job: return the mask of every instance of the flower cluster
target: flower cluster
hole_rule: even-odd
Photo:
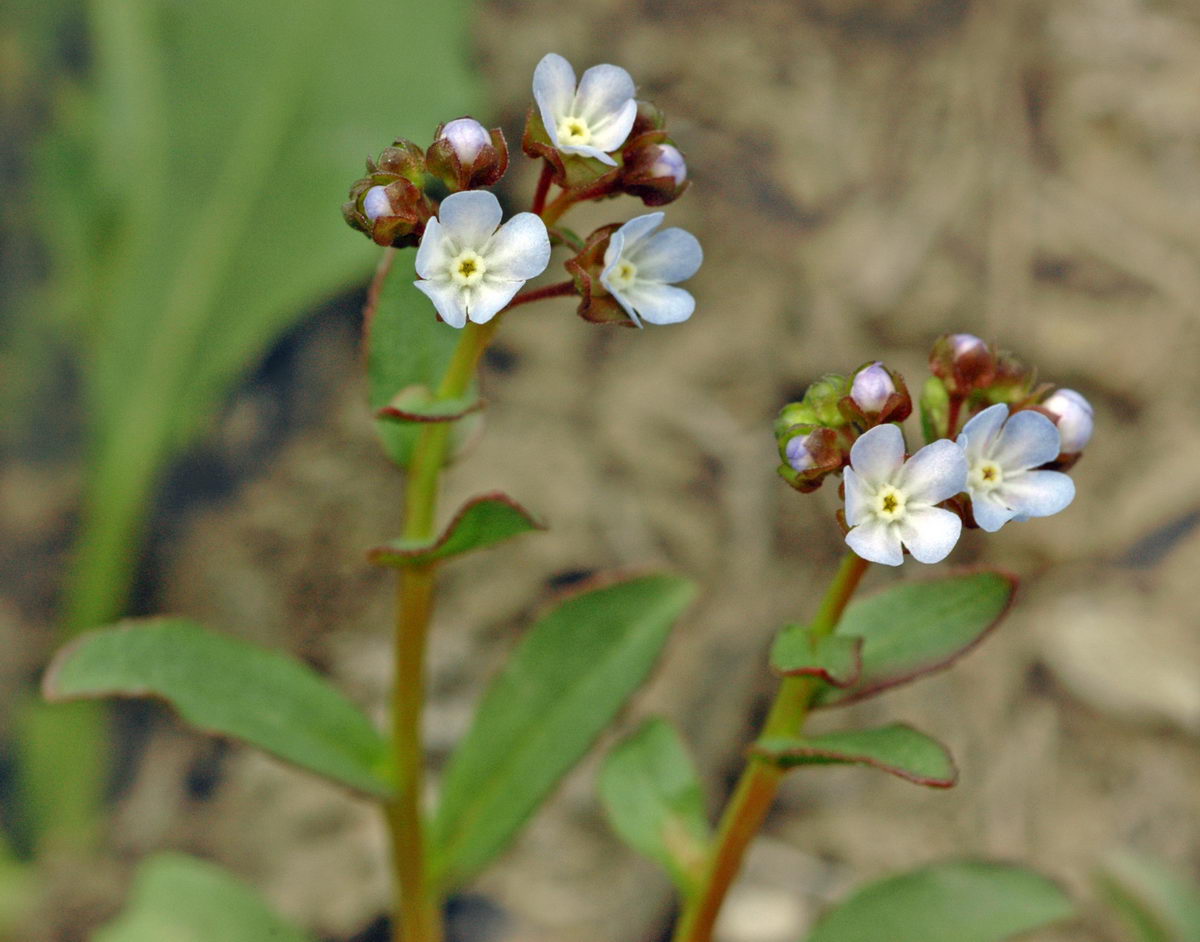
[[[1084,396],[1073,390],[1034,385],[1033,374],[1010,355],[998,351],[970,334],[954,334],[938,339],[930,358],[932,374],[919,401],[926,444],[909,457],[900,423],[911,413],[913,405],[902,378],[876,361],[866,364],[849,377],[830,374],[808,388],[803,401],[785,406],[775,426],[781,457],[780,475],[801,493],[817,489],[828,475],[842,472],[845,506],[842,515],[848,545],[865,560],[899,566],[906,550],[921,563],[939,562],[952,551],[964,526],[995,532],[1009,522],[1053,515],[1068,507],[1075,495],[1074,482],[1065,472],[1077,461],[1093,432],[1094,412]]]
[[[416,286],[430,298],[440,318],[452,327],[488,322],[510,306],[543,297],[577,294],[579,314],[586,320],[636,326],[679,323],[693,315],[695,299],[677,284],[698,272],[704,253],[695,237],[678,228],[660,229],[665,213],[655,212],[599,228],[584,240],[555,224],[572,205],[627,193],[656,208],[676,200],[690,185],[685,157],[667,133],[664,115],[652,104],[637,98],[633,78],[619,66],[605,64],[586,69],[579,81],[567,59],[549,53],[536,65],[532,84],[533,99],[522,138],[522,151],[544,165],[530,211],[516,214],[505,223],[499,200],[485,189],[498,183],[509,167],[509,150],[503,132],[465,116],[440,124],[428,149],[400,139],[367,165],[367,175],[354,183],[342,212],[348,223],[381,245],[395,248],[416,246]],[[576,254],[564,263],[571,280],[520,294],[523,284],[547,270],[553,245],[565,245]],[[438,203],[438,191],[450,193]],[[552,185],[560,192],[549,200]]]

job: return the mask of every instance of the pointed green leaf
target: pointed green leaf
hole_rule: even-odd
[[[827,687],[818,692],[814,705],[829,706],[857,701],[949,666],[983,639],[1006,614],[1016,588],[1016,577],[1000,572],[979,571],[927,581],[901,583],[871,597],[850,604],[836,630],[839,636],[863,639],[861,677],[847,689]]]
[[[1019,867],[983,862],[948,862],[897,875],[866,886],[822,919],[806,942],[999,942],[1012,939],[1037,928],[1069,918],[1074,913],[1070,902],[1056,885],[1038,874]]]
[[[833,635],[814,640],[808,626],[790,625],[777,635],[771,650],[770,661],[773,670],[784,676],[814,676],[838,687],[847,687],[857,682],[861,673],[862,663],[861,650],[863,643],[861,638],[842,635]]]
[[[484,408],[484,400],[474,395],[448,399],[440,399],[425,386],[413,386],[400,391],[385,407],[377,412],[376,417],[384,420],[419,423],[451,422]]]
[[[1101,885],[1114,908],[1119,912],[1133,936],[1134,942],[1200,942],[1200,888],[1182,875],[1158,860],[1129,852],[1125,852],[1109,857],[1099,877]]]
[[[754,744],[751,752],[786,767],[814,764],[855,764],[871,766],[917,784],[941,788],[951,787],[956,783],[958,774],[951,755],[939,742],[905,724],[895,724],[879,728],[833,733],[819,736],[787,738],[763,738]]]
[[[663,866],[686,896],[694,890],[705,863],[710,836],[701,786],[686,747],[675,728],[662,719],[651,719],[608,754],[599,779],[599,793],[613,828],[631,847]]]
[[[459,412],[458,416],[442,416],[446,420],[456,420],[452,434],[459,445],[477,428],[480,420],[472,406],[482,404],[474,388],[460,400],[436,404],[430,391],[437,387],[450,362],[462,332],[440,321],[429,299],[415,287],[414,252],[405,250],[392,253],[390,266],[369,322],[365,325],[370,405],[380,417],[376,424],[376,430],[389,457],[402,467],[407,465],[423,426],[415,416],[424,409],[435,413],[439,409]],[[388,407],[396,407],[397,396],[411,416],[381,416]],[[425,398],[423,403],[419,398],[423,389]]]
[[[235,638],[215,633],[184,619],[127,620],[112,627],[86,633],[56,654],[43,680],[43,693],[51,701],[113,697],[158,697],[170,703],[185,720],[204,731],[240,739],[296,765],[350,787],[379,797],[389,794],[386,744],[367,718],[353,704],[312,669],[285,656]]]
[[[587,750],[649,673],[673,624],[695,594],[694,584],[679,577],[660,575],[635,578],[583,592],[562,602],[534,625],[483,698],[471,730],[460,743],[445,774],[441,801],[432,828],[435,875],[443,886],[458,886],[476,874],[509,843],[523,823]]]
[[[280,919],[252,889],[215,864],[177,853],[161,853],[146,859],[139,868],[127,908],[117,919],[97,931],[92,937],[93,942],[273,942],[311,942],[311,937]]]
[[[427,565],[450,557],[489,547],[531,530],[544,529],[522,506],[503,493],[496,492],[471,499],[460,510],[436,541],[430,543],[398,540],[369,551],[369,558],[374,564],[398,567]]]

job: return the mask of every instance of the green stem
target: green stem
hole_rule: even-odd
[[[759,758],[751,757],[747,764],[722,817],[702,882],[696,892],[687,902],[674,936],[674,942],[710,942],[715,923],[726,895],[740,869],[745,852],[767,816],[784,773],[778,766]],[[794,676],[783,680],[763,727],[762,736],[795,736],[801,731],[818,685],[814,678]],[[867,562],[851,552],[845,556],[810,627],[814,637],[825,637],[833,632],[868,566]]]

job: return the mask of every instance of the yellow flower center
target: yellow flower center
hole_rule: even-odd
[[[450,275],[453,282],[460,287],[470,287],[476,285],[482,280],[486,270],[486,264],[481,256],[472,250],[467,249],[452,260],[450,267]]]
[[[608,277],[609,283],[619,290],[629,288],[636,279],[638,270],[635,264],[623,258],[618,260],[613,270]]]
[[[993,461],[982,461],[972,468],[970,474],[970,483],[976,489],[984,491],[990,491],[1000,486],[1003,482],[1004,477],[1002,468]]]
[[[906,508],[906,499],[904,494],[896,488],[886,484],[875,494],[875,514],[886,522],[897,522],[905,516]]]
[[[591,143],[592,133],[586,121],[577,117],[566,117],[560,121],[556,131],[560,145],[577,146],[585,146]]]

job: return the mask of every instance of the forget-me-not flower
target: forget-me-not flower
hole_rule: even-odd
[[[554,147],[562,152],[595,159],[614,167],[617,161],[609,155],[620,148],[629,136],[637,114],[634,82],[627,71],[615,65],[597,65],[585,71],[577,87],[575,74],[569,62],[562,56],[552,53],[545,56],[536,67],[533,80],[533,94],[548,136]]]
[[[859,556],[869,561],[896,566],[903,562],[903,546],[920,562],[935,563],[945,558],[957,542],[963,523],[954,512],[934,506],[964,490],[967,474],[967,460],[960,446],[947,438],[925,446],[905,462],[903,436],[898,426],[887,424],[870,429],[856,440],[850,451],[851,464],[844,472],[846,522],[851,528],[845,541]]]
[[[664,213],[656,212],[633,218],[613,233],[604,256],[604,267],[599,277],[602,284],[640,328],[642,320],[659,325],[677,323],[688,319],[694,311],[695,300],[689,292],[673,285],[694,275],[702,263],[703,255],[699,242],[693,235],[679,228],[669,228],[652,235],[664,219]]]
[[[1062,472],[1035,469],[1055,459],[1061,451],[1059,430],[1049,418],[1035,411],[1019,411],[1010,417],[1008,405],[1001,403],[986,408],[967,423],[958,438],[969,465],[967,484],[976,523],[985,531],[996,532],[1007,522],[1051,515],[1063,510],[1074,499],[1075,487],[1071,478]]]
[[[416,270],[421,279],[414,284],[430,298],[443,320],[453,327],[463,328],[468,320],[481,324],[487,322],[508,304],[527,280],[541,274],[547,266],[551,252],[547,230],[542,220],[532,213],[519,213],[501,227],[502,210],[496,197],[489,191],[474,190],[452,194],[442,201],[438,217],[429,220],[416,255]]]

